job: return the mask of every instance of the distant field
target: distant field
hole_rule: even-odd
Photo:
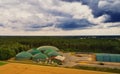
[[[0,60],[0,66],[7,64],[8,63],[2,62]]]
[[[0,67],[0,74],[112,74],[110,73],[105,72],[93,71],[83,70],[71,69],[63,68],[55,67],[41,66],[36,65],[24,64],[15,63],[11,63]]]

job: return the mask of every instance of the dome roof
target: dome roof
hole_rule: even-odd
[[[32,53],[30,54],[34,55],[38,53],[40,53],[40,51],[34,48],[29,50],[26,52]]]
[[[44,53],[45,54],[47,54],[51,52],[56,52],[56,51],[52,49],[47,49],[49,50],[45,50]]]
[[[58,52],[52,51],[54,52],[50,52],[46,55],[49,57],[54,57],[60,55]]]
[[[18,53],[15,58],[17,60],[27,60],[31,59],[32,55],[32,54],[24,51],[19,53]]]
[[[36,48],[41,51],[44,51],[49,49],[57,51],[59,51],[59,49],[53,46],[43,46]]]
[[[41,53],[39,53],[35,55],[31,58],[35,61],[39,60],[38,59],[42,61],[44,61],[48,58],[45,54]]]

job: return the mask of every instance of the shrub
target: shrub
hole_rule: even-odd
[[[15,51],[11,49],[3,48],[5,49],[0,49],[0,60],[7,60],[12,57],[15,56]]]

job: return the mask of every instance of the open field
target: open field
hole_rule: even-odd
[[[0,61],[0,66],[7,64],[7,63]]]
[[[54,67],[42,66],[34,65],[26,64],[12,63],[8,64],[5,65],[0,67],[0,74],[109,74],[111,73],[103,72],[92,71],[84,70],[71,69],[63,68]]]

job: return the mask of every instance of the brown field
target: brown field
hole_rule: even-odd
[[[14,63],[10,63],[3,66],[0,66],[0,74],[109,74],[111,73],[103,72],[94,71],[82,70],[72,69],[62,68],[56,67],[42,66],[37,65],[25,64]]]

